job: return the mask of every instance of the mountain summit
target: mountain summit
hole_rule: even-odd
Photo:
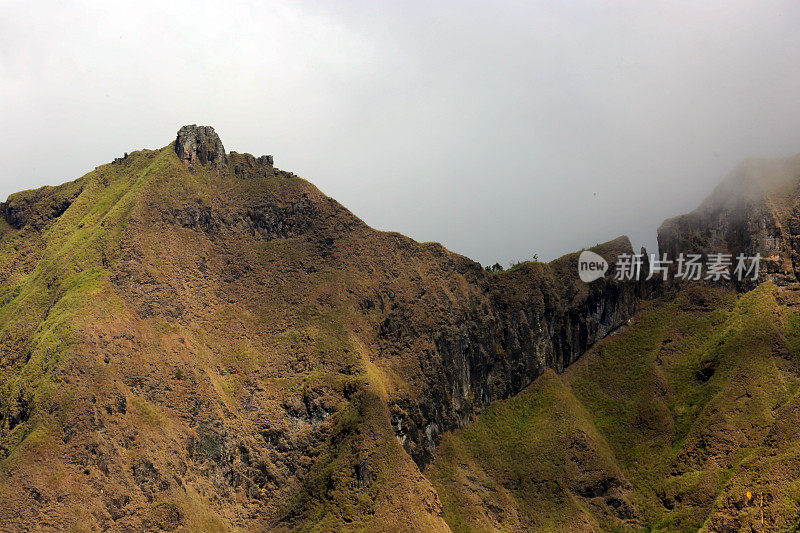
[[[612,275],[634,249],[625,236],[549,263],[527,262],[498,273],[433,243],[419,243],[400,234],[374,230],[307,181],[274,166],[272,157],[226,152],[213,127],[185,125],[168,147],[129,153],[67,184],[12,194],[0,207],[0,526],[8,530],[219,531],[385,531],[792,530],[800,513],[795,484],[800,461],[800,321],[797,274],[800,159],[743,163],[695,212],[666,221],[659,230],[660,253],[761,253],[765,277],[748,285],[616,281]],[[598,267],[589,284],[578,280],[581,254]]]
[[[212,126],[206,126],[188,125],[182,127],[178,132],[175,144],[175,149],[180,159],[188,164],[198,161],[202,164],[210,163],[219,165],[226,162],[226,155],[224,147],[221,140]]]
[[[768,278],[780,285],[800,287],[800,160],[800,154],[793,157],[773,159],[749,159],[737,166],[709,196],[691,213],[666,220],[658,230],[659,249],[674,258],[681,252],[696,253],[728,253],[735,257],[739,252],[749,256],[759,253],[763,256],[762,270]]]
[[[136,151],[66,184],[12,194],[0,209],[0,522],[13,529],[214,530],[352,529],[448,531],[439,496],[422,471],[430,464],[444,433],[464,426],[491,403],[515,395],[549,369],[561,372],[596,342],[627,322],[637,309],[641,285],[601,280],[586,285],[577,280],[577,253],[548,264],[528,262],[499,275],[434,243],[419,243],[401,235],[374,230],[302,178],[274,167],[272,157],[227,152],[211,126],[181,127],[175,142],[161,149]],[[626,237],[593,249],[613,263],[618,254],[633,251]]]

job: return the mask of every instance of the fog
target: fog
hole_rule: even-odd
[[[625,234],[652,251],[661,220],[693,209],[737,162],[749,156],[785,156],[800,152],[800,5],[796,2],[441,2],[437,3],[311,2],[88,2],[3,1],[0,10],[0,195],[74,179],[127,151],[166,146],[182,124],[213,124],[228,150],[274,155],[276,166],[297,173],[346,206],[373,227],[401,232],[421,241],[435,241],[485,264],[538,257],[545,260]]]

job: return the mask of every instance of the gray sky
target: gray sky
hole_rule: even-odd
[[[738,161],[752,155],[781,156],[800,152],[800,2],[650,2],[418,2],[63,2],[2,0],[0,12],[0,198],[15,191],[74,179],[126,151],[168,145],[182,124],[213,124],[228,150],[275,155],[276,166],[304,176],[376,228],[399,231],[421,241],[437,241],[484,264],[532,257],[550,258],[624,234],[653,250],[656,228],[664,218],[691,210]]]

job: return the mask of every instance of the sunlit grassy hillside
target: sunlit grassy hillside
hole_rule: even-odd
[[[782,291],[769,282],[739,297],[706,287],[694,287],[649,305],[628,328],[600,343],[561,377],[548,372],[517,397],[495,404],[472,424],[445,439],[432,466],[427,471],[443,503],[446,520],[454,531],[578,530],[733,531],[751,527],[757,532],[796,528],[800,515],[800,398],[799,394],[800,317],[795,309],[781,304]]]

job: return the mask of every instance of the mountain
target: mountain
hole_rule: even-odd
[[[797,283],[800,275],[800,180],[800,154],[783,159],[749,159],[737,166],[696,210],[689,214],[666,220],[658,230],[658,242],[660,251],[674,258],[681,252],[743,254],[750,256],[760,253],[763,257],[762,268],[768,278],[783,286]]]
[[[794,531],[800,522],[797,482],[800,465],[800,318],[796,308],[781,303],[783,289],[767,282],[745,295],[736,295],[719,288],[687,287],[670,298],[649,302],[623,331],[600,342],[562,375],[548,371],[516,397],[495,403],[473,423],[445,437],[427,473],[442,501],[446,520],[454,531],[628,531]]]
[[[591,347],[587,354],[560,374],[548,370],[517,396],[496,402],[472,422],[445,436],[426,472],[441,499],[446,520],[453,531],[796,531],[800,526],[800,500],[797,481],[800,468],[800,302],[797,295],[798,213],[800,209],[800,156],[779,160],[750,160],[742,164],[692,213],[665,221],[659,230],[659,249],[673,260],[679,253],[763,255],[760,283],[740,284],[671,283],[641,305],[629,324]]]
[[[580,430],[585,457],[601,454],[592,467],[601,481],[579,492],[587,502],[608,485],[631,517],[608,510],[609,519],[635,521],[646,515],[635,507],[636,485],[615,455],[616,444],[582,406],[583,397],[570,397],[559,375],[596,343],[626,325],[649,290],[644,284],[603,279],[587,285],[577,280],[577,253],[549,263],[528,262],[504,273],[488,273],[478,264],[435,243],[418,243],[399,234],[376,231],[303,179],[274,167],[273,157],[228,152],[212,127],[181,127],[176,140],[162,149],[132,152],[67,184],[13,194],[0,207],[0,523],[8,530],[219,530],[388,530],[443,531],[460,528],[453,510],[462,497],[447,474],[477,451],[457,452],[460,440],[510,408],[508,421],[489,427],[495,440],[515,419],[517,406],[544,388],[558,400],[558,408],[537,410],[546,428],[555,413],[567,431]],[[613,263],[620,253],[633,253],[629,240],[623,237],[592,249]],[[528,475],[529,461],[504,466],[492,483]],[[538,453],[558,452],[574,440],[566,433]],[[611,339],[625,339],[635,326]]]
[[[739,283],[617,281],[611,274],[587,284],[578,280],[578,252],[549,263],[527,262],[496,273],[435,243],[418,243],[399,234],[376,231],[303,179],[274,167],[273,157],[227,152],[213,127],[181,127],[174,142],[161,149],[132,152],[67,184],[13,194],[0,207],[0,526],[9,531],[254,531],[774,531],[800,528],[800,412],[800,222],[800,158],[744,161],[694,212],[668,220],[658,230],[659,251],[674,259],[681,253],[762,255],[761,278]],[[590,249],[608,261],[611,273],[633,246],[624,236]]]

